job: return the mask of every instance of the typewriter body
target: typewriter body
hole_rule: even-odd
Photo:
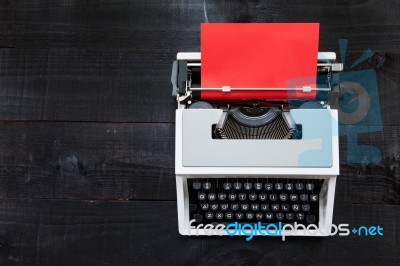
[[[205,90],[214,90],[226,93],[245,89],[225,87],[205,89],[201,87],[201,53],[178,53],[173,65],[171,81],[173,85],[172,95],[177,100],[176,121],[176,138],[175,163],[179,232],[183,235],[203,235],[208,234],[204,229],[205,224],[256,223],[297,223],[306,226],[313,224],[319,228],[313,235],[322,236],[329,235],[333,212],[336,178],[339,173],[338,124],[338,111],[330,107],[327,99],[333,93],[332,84],[332,72],[342,70],[342,64],[336,62],[336,53],[318,53],[317,78],[317,99],[313,101],[290,99],[285,101],[258,99],[225,102],[221,101],[204,100],[200,93]],[[291,89],[275,88],[253,89],[276,91]],[[297,230],[295,235],[307,235],[305,230]],[[309,88],[301,88],[306,93]]]

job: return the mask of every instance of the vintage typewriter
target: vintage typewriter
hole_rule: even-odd
[[[241,223],[298,223],[306,226],[313,224],[328,232],[332,222],[336,177],[339,173],[338,130],[337,110],[331,109],[327,101],[333,92],[332,73],[342,70],[342,64],[335,62],[337,54],[330,52],[318,53],[317,74],[317,97],[315,101],[290,99],[286,101],[268,101],[268,99],[244,99],[240,101],[204,100],[201,93],[204,89],[201,85],[201,53],[177,53],[177,59],[173,64],[171,81],[173,85],[172,95],[177,101],[178,107],[176,111],[176,139],[175,162],[179,231],[183,235],[205,234],[204,229],[194,229],[199,225]],[[235,88],[219,88],[228,93]],[[305,235],[304,230],[297,230],[296,235]],[[315,235],[328,235],[318,231]]]

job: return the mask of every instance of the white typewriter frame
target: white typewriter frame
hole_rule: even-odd
[[[332,133],[332,167],[317,168],[293,167],[199,167],[185,167],[182,160],[183,138],[182,114],[185,110],[181,104],[176,111],[175,154],[175,164],[178,218],[179,233],[182,235],[210,235],[203,229],[190,228],[190,224],[187,180],[189,178],[248,178],[252,177],[267,178],[289,178],[312,179],[325,179],[319,197],[319,227],[320,231],[312,233],[312,236],[328,236],[331,229],[335,193],[336,179],[339,174],[339,151],[338,128],[338,114],[337,110],[329,109],[331,113]],[[200,53],[178,53],[177,59],[200,60]],[[308,234],[303,230],[297,230],[297,233],[289,232],[291,235],[304,236]],[[325,53],[323,54],[331,60],[336,58],[335,53]],[[223,235],[227,235],[224,231]]]

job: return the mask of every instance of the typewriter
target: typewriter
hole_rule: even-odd
[[[177,100],[175,165],[179,232],[183,235],[203,235],[210,234],[203,228],[207,225],[247,224],[257,223],[266,224],[301,224],[305,226],[314,225],[320,229],[312,235],[321,236],[329,235],[333,212],[336,178],[339,173],[338,124],[337,111],[329,106],[328,97],[335,93],[332,82],[332,73],[343,69],[342,64],[336,62],[336,54],[332,52],[318,53],[317,74],[317,97],[315,101],[290,99],[285,101],[268,101],[268,99],[243,99],[239,101],[205,100],[201,92],[210,89],[202,88],[201,79],[201,52],[183,52],[178,54],[172,68],[172,96]],[[236,89],[223,87],[218,90],[228,93]],[[304,230],[297,230],[293,235],[308,235]],[[218,234],[227,234],[222,231]]]

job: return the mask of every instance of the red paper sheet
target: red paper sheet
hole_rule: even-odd
[[[233,88],[301,88],[306,85],[312,88],[311,92],[270,90],[270,91],[253,90],[224,92],[218,91],[201,91],[201,98],[205,100],[271,99],[275,100],[290,99],[315,99],[316,77],[319,34],[319,23],[241,23],[209,24],[201,24],[201,88],[220,88],[227,85]]]

